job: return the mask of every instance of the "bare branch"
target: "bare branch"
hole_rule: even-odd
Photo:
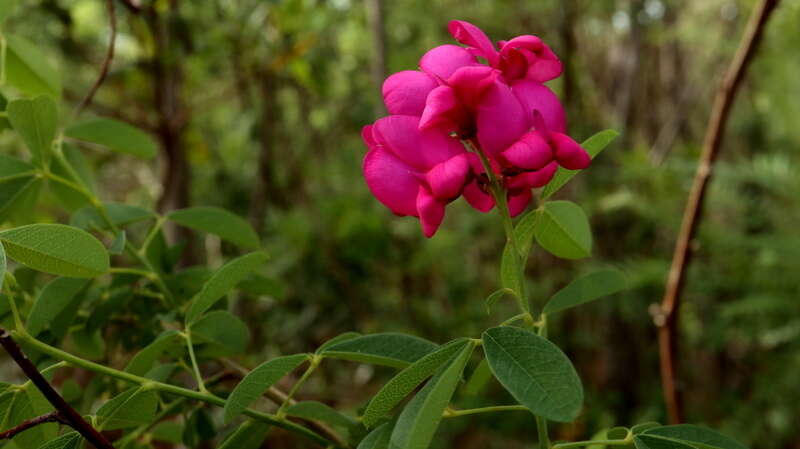
[[[65,423],[81,434],[84,438],[98,449],[114,449],[111,443],[98,431],[91,426],[75,409],[70,406],[48,382],[23,352],[19,346],[5,329],[0,328],[0,343],[3,347],[24,373],[56,410]]]
[[[27,420],[10,429],[0,433],[0,440],[13,438],[18,434],[24,431],[44,423],[57,422],[63,424],[70,425],[57,409],[52,412],[33,418]]]
[[[768,19],[780,0],[762,0],[752,14],[743,37],[716,96],[705,138],[702,152],[684,213],[679,236],[675,248],[664,296],[660,308],[656,308],[654,315],[655,322],[658,327],[662,384],[670,422],[679,423],[682,419],[681,407],[676,385],[676,337],[679,311],[686,273],[690,264],[691,244],[702,216],[703,202],[716,158],[720,150],[725,128],[737,91],[760,42]]]
[[[117,27],[114,0],[106,0],[110,27],[110,34],[108,48],[98,76],[94,83],[85,97],[75,110],[74,116],[78,116],[83,109],[92,102],[92,100],[97,91],[105,80],[108,74],[114,56],[117,31]]]

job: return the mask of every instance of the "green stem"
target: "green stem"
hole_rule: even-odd
[[[591,445],[608,446],[615,446],[630,445],[633,440],[627,438],[622,440],[595,440],[583,441],[567,443],[561,443],[551,446],[551,449],[566,449],[578,447],[582,447]]]
[[[168,393],[214,405],[224,407],[226,400],[207,392],[202,392],[149,379],[126,372],[117,370],[79,357],[47,344],[26,334],[14,331],[15,338],[23,341],[39,351],[57,359],[62,360],[74,366],[105,375],[136,385],[153,390]],[[277,426],[310,439],[322,446],[327,446],[331,442],[313,431],[276,415],[260,412],[250,409],[246,409],[243,414],[257,420]]]
[[[314,354],[310,356],[308,368],[292,387],[286,396],[276,413],[277,416],[283,418],[285,415],[285,411],[291,403],[294,395],[316,369],[322,359],[319,355]]]
[[[201,374],[195,353],[191,337],[191,328],[189,325],[183,335],[185,339],[191,362],[193,371],[197,384],[198,388],[200,392],[209,392],[207,390]]]
[[[551,447],[547,425],[547,421],[542,417],[536,416],[537,431],[539,436],[539,449],[548,449]]]
[[[521,405],[505,405],[503,406],[491,406],[478,408],[459,410],[447,410],[443,415],[444,418],[451,418],[475,414],[508,411],[528,411],[528,409]]]

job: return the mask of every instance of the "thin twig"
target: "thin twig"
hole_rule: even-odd
[[[110,27],[110,36],[107,51],[98,76],[94,83],[85,97],[75,110],[73,116],[78,116],[83,109],[90,104],[95,94],[107,77],[114,56],[117,31],[117,24],[115,11],[114,0],[106,0]]]
[[[655,323],[658,327],[662,384],[670,422],[677,423],[682,420],[681,406],[676,386],[676,337],[681,294],[684,286],[686,273],[690,264],[691,244],[702,216],[702,207],[715,160],[720,150],[726,124],[738,89],[762,37],[767,21],[780,0],[762,0],[751,16],[745,33],[716,96],[705,138],[702,152],[684,213],[679,236],[675,248],[663,300],[654,317]]]
[[[98,449],[114,449],[111,443],[98,431],[91,426],[75,409],[70,406],[48,382],[23,352],[19,346],[5,329],[0,328],[0,343],[25,374],[59,413],[66,423],[78,432],[90,443]]]
[[[39,425],[52,422],[57,422],[63,424],[70,425],[57,409],[51,412],[37,417],[29,419],[6,431],[0,432],[0,440],[8,439],[12,439],[18,434],[24,431]]]

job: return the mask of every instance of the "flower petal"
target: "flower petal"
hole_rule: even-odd
[[[521,137],[529,128],[529,121],[526,111],[518,99],[504,83],[497,81],[488,89],[476,111],[477,131],[477,136],[483,150],[490,156],[494,156],[507,148]]]
[[[376,198],[396,214],[417,216],[416,199],[420,185],[412,169],[389,152],[378,146],[369,151],[366,155],[363,162],[363,172],[369,189]]]
[[[463,195],[466,201],[475,209],[485,213],[491,210],[495,204],[494,200],[491,195],[488,194],[481,190],[477,181],[472,181],[464,188]]]
[[[456,198],[461,194],[470,173],[470,165],[468,160],[467,153],[463,153],[435,166],[425,175],[432,194],[438,199],[444,201],[450,201]]]
[[[377,143],[384,146],[402,161],[421,172],[426,172],[438,164],[466,151],[459,141],[451,137],[444,131],[438,128],[419,130],[419,117],[400,115],[393,115],[376,120],[373,129],[373,135]]]
[[[509,212],[512,218],[518,215],[526,209],[532,198],[532,194],[531,190],[527,189],[517,193],[508,195],[508,202]]]
[[[425,73],[418,71],[403,71],[390,75],[383,84],[382,89],[383,99],[389,113],[392,114],[413,115],[417,116],[421,115],[425,107],[425,102],[428,95],[438,84],[434,78]]]
[[[565,168],[572,170],[578,170],[587,168],[591,162],[591,158],[587,152],[576,142],[567,135],[559,133],[551,133],[551,140],[555,147],[555,156],[559,164]]]
[[[506,188],[512,191],[527,190],[544,186],[551,181],[556,172],[558,167],[558,163],[553,161],[539,170],[523,173],[506,179]]]
[[[535,109],[540,111],[549,130],[562,133],[566,132],[566,117],[562,106],[557,96],[547,87],[542,84],[526,80],[519,80],[512,83],[512,90],[523,106],[530,125],[532,125],[532,113]]]
[[[458,69],[465,66],[470,66],[479,64],[476,58],[465,48],[455,45],[448,44],[435,47],[424,54],[420,60],[419,65],[421,69],[429,75],[444,80],[448,78]]]
[[[426,103],[419,122],[419,128],[423,130],[434,127],[442,127],[448,131],[455,131],[460,127],[460,123],[466,120],[467,116],[466,111],[463,109],[454,89],[449,86],[439,86],[431,91],[427,98]]]
[[[534,131],[526,133],[522,138],[513,144],[507,149],[501,153],[502,157],[509,163],[514,166],[526,170],[539,170],[549,163],[553,161],[554,156],[549,144],[539,133]]]
[[[500,47],[501,66],[507,79],[512,80],[519,78],[526,78],[531,81],[542,83],[556,78],[561,74],[563,69],[562,64],[553,51],[536,36],[528,35],[516,37],[505,43]],[[522,72],[518,66],[520,55],[524,57],[526,68]]]
[[[420,185],[416,201],[417,209],[424,235],[429,238],[435,234],[439,227],[444,217],[445,209],[445,204],[437,200],[429,191]]]
[[[497,51],[485,33],[476,26],[468,22],[464,21],[453,20],[448,25],[448,30],[453,37],[459,42],[474,48],[478,51],[479,55],[485,58],[491,66],[495,66],[499,58]]]

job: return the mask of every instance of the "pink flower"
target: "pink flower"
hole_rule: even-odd
[[[419,130],[419,117],[407,115],[394,115],[380,119],[362,130],[362,138],[369,148],[362,165],[366,181],[373,195],[397,215],[404,216],[414,216],[419,218],[425,235],[430,238],[435,233],[443,219],[446,205],[460,196],[470,176],[470,156],[459,142],[440,130]]]

